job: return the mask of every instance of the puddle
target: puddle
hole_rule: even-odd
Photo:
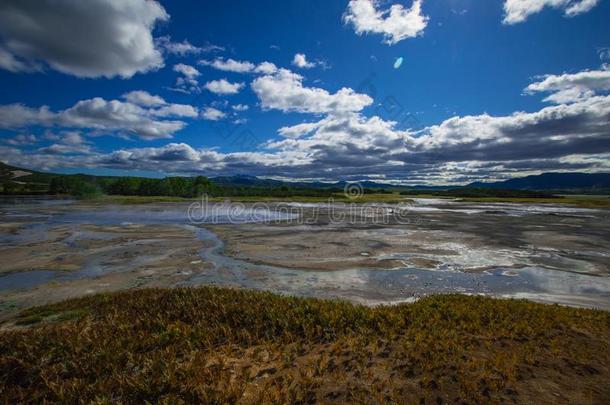
[[[40,270],[38,271],[31,271],[12,273],[6,275],[0,276],[0,290],[8,290],[27,289],[46,284],[57,278],[58,272],[54,271],[48,271]]]

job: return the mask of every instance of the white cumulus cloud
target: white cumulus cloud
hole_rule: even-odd
[[[46,106],[34,108],[20,104],[0,105],[0,128],[11,129],[17,129],[38,126],[49,128],[56,127],[67,128],[90,129],[102,134],[117,134],[125,136],[135,135],[146,140],[166,138],[171,138],[173,134],[186,126],[186,122],[170,118],[195,118],[199,115],[197,109],[189,105],[168,103],[145,106],[141,101],[162,100],[145,92],[140,93],[132,92],[123,96],[131,101],[108,100],[98,97],[79,101],[70,108],[56,112],[51,110]],[[132,101],[138,101],[139,105]]]
[[[544,101],[560,104],[573,102],[594,96],[596,93],[610,90],[610,70],[587,70],[572,74],[552,75],[546,75],[540,80],[529,85],[525,90],[526,93],[531,94],[539,92],[547,93],[551,93]]]
[[[233,105],[232,108],[235,111],[240,111],[238,112],[247,111],[249,108],[249,106],[244,104],[236,104],[238,105]]]
[[[504,5],[504,16],[503,23],[508,24],[514,24],[526,21],[529,16],[541,12],[544,7],[550,7],[562,10],[567,17],[572,17],[589,11],[597,5],[600,0],[505,0]]]
[[[205,120],[217,121],[222,119],[226,117],[225,113],[215,108],[211,107],[206,107],[201,113],[202,118],[207,119]]]
[[[166,101],[161,97],[156,95],[152,95],[145,91],[139,90],[135,90],[137,91],[132,91],[123,95],[124,99],[134,104],[146,107],[160,106],[166,104]]]
[[[303,77],[286,69],[280,69],[276,74],[259,77],[252,82],[251,87],[258,97],[264,109],[276,109],[286,112],[321,113],[338,113],[358,111],[373,103],[372,98],[365,94],[360,94],[349,88],[343,88],[333,94],[321,88],[312,88],[303,86]]]
[[[232,83],[223,78],[219,80],[214,80],[207,82],[204,86],[207,90],[216,94],[225,95],[237,94],[244,86],[244,83]]]
[[[343,18],[345,22],[353,25],[356,33],[360,35],[371,33],[384,35],[384,42],[390,45],[395,44],[405,39],[417,37],[422,34],[427,25],[429,18],[421,13],[422,0],[414,0],[410,8],[406,9],[400,4],[393,4],[389,9],[383,10],[379,10],[380,2],[376,0],[350,0]]]
[[[173,68],[173,70],[184,75],[185,76],[189,78],[194,78],[199,77],[200,73],[197,69],[192,66],[180,63],[181,64],[176,64]]]
[[[312,68],[316,66],[316,64],[307,60],[306,55],[302,53],[296,53],[294,57],[292,63],[295,66],[306,69]]]
[[[38,142],[38,140],[36,136],[32,134],[19,134],[11,138],[6,139],[5,138],[4,143],[15,146],[21,146],[34,144]]]
[[[239,61],[232,59],[217,58],[213,60],[201,60],[197,63],[201,65],[208,66],[218,70],[237,73],[248,73],[271,74],[277,71],[276,65],[270,62],[265,61],[257,65],[248,61]]]
[[[165,51],[168,53],[181,56],[185,56],[191,54],[199,54],[209,52],[220,51],[224,51],[224,48],[219,46],[213,45],[198,46],[191,44],[188,40],[184,40],[181,42],[175,42],[170,39],[172,38],[168,36],[164,36],[156,39],[156,43]]]
[[[173,70],[183,76],[177,78],[176,83],[176,90],[186,93],[200,92],[198,78],[201,74],[195,67],[180,63],[173,66]]]
[[[15,72],[24,72],[40,70],[47,66],[64,73],[87,78],[120,76],[127,79],[139,72],[154,70],[164,66],[161,52],[156,48],[152,32],[157,23],[169,20],[169,15],[156,0],[89,0],[85,1],[63,0],[3,0],[0,4],[0,67]]]

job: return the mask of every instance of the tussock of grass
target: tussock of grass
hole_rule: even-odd
[[[43,401],[140,403],[144,402],[257,403],[368,402],[491,402],[502,401],[535,402],[602,402],[610,396],[610,313],[517,301],[450,295],[430,297],[413,304],[390,307],[368,308],[343,302],[283,297],[267,293],[206,287],[193,289],[153,289],[99,295],[28,310],[19,319],[38,316],[45,319],[51,314],[75,314],[68,321],[60,316],[25,329],[8,330],[0,334],[0,393],[5,400],[38,403]]]

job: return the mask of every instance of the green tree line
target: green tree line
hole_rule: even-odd
[[[190,177],[169,177],[158,179],[131,177],[101,177],[82,175],[72,175],[68,176],[58,176],[51,179],[48,188],[48,193],[54,195],[70,195],[80,197],[90,197],[103,194],[110,195],[139,196],[169,196],[190,198],[206,195],[213,197],[255,196],[278,197],[306,196],[317,197],[329,197],[343,190],[333,188],[323,189],[304,187],[293,187],[288,185],[276,186],[257,186],[219,185],[214,183],[204,176]]]

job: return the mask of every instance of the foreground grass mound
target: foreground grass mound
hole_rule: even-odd
[[[0,398],[7,403],[57,401],[63,402],[166,403],[309,403],[318,402],[379,403],[510,402],[533,403],[602,403],[610,397],[610,313],[515,301],[453,295],[428,297],[416,303],[390,307],[368,308],[343,302],[283,297],[267,293],[206,287],[189,289],[153,289],[99,295],[27,310],[0,334]]]

